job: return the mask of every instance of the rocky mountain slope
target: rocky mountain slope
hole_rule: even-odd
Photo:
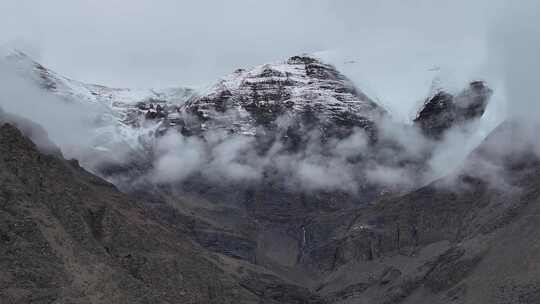
[[[401,130],[398,136],[388,131],[389,115],[334,68],[310,56],[295,56],[284,61],[236,71],[206,90],[176,89],[142,92],[85,84],[60,76],[19,52],[9,57],[22,75],[69,103],[94,103],[102,108],[96,134],[106,130],[114,135],[92,148],[112,154],[117,143],[127,143],[137,155],[121,163],[105,163],[93,171],[115,182],[127,195],[121,194],[112,186],[89,174],[72,162],[63,161],[59,152],[50,156],[52,167],[37,161],[43,157],[28,141],[19,139],[34,158],[18,172],[17,163],[7,161],[20,154],[7,153],[5,166],[19,178],[16,191],[25,191],[23,176],[43,176],[47,183],[58,179],[55,174],[66,175],[57,186],[46,184],[44,189],[27,182],[36,194],[28,198],[25,208],[44,210],[46,220],[37,215],[31,219],[39,227],[60,227],[59,237],[68,241],[53,245],[62,253],[66,244],[84,257],[59,256],[53,264],[63,276],[70,277],[73,268],[80,267],[93,274],[96,263],[105,267],[92,282],[105,281],[116,273],[124,284],[105,291],[122,301],[139,297],[129,286],[142,286],[152,289],[140,302],[247,303],[401,303],[435,303],[469,298],[462,289],[446,294],[467,276],[477,261],[476,243],[485,241],[479,227],[507,212],[519,197],[518,190],[503,195],[483,177],[467,171],[425,186],[423,176],[430,155],[449,130],[464,128],[481,118],[488,104],[491,91],[484,82],[475,82],[456,96],[441,91],[426,100],[413,125],[391,123],[392,131]],[[216,178],[197,170],[181,181],[157,182],[148,177],[153,171],[160,140],[172,134],[206,147],[196,152],[205,155],[217,133],[222,138],[248,138],[251,165],[261,163],[259,180]],[[306,161],[306,155],[323,163],[339,159],[342,170],[337,176],[353,172],[353,190],[302,187],[294,182],[295,162]],[[76,280],[67,279],[43,291],[54,293],[51,298],[66,297],[63,291],[75,294],[79,302],[92,302],[99,288],[92,285],[72,285]],[[380,184],[368,179],[368,173],[374,166],[406,173],[409,184]],[[18,287],[3,288],[14,302],[34,292],[34,278],[30,278],[20,295]],[[34,141],[37,128],[5,114],[0,119],[13,123]],[[345,156],[336,154],[335,147],[359,135],[366,140],[365,146],[347,146]],[[279,171],[273,161],[288,156],[290,171]],[[412,153],[406,144],[408,135],[423,143]],[[21,136],[13,128],[5,126],[6,138]],[[69,222],[79,223],[81,234],[69,229]],[[470,239],[474,247],[462,249],[459,244]],[[70,242],[76,237],[91,247]],[[3,286],[15,286],[19,279],[14,278]],[[168,275],[159,281],[156,276],[163,271]],[[2,141],[2,148],[18,150]],[[58,209],[52,202],[61,197]],[[41,269],[28,268],[39,276]],[[173,286],[188,286],[186,292]],[[444,187],[453,182],[460,187]],[[203,270],[209,275],[196,275]],[[82,295],[92,289],[91,296]]]
[[[539,257],[534,245],[537,241],[539,228],[535,218],[540,201],[540,158],[530,146],[512,144],[522,138],[522,126],[516,123],[505,123],[492,133],[459,170],[452,175],[403,196],[385,199],[373,205],[314,217],[303,228],[302,242],[306,250],[299,262],[319,271],[309,280],[298,278],[295,285],[282,278],[295,277],[294,273],[271,272],[253,264],[268,266],[256,260],[250,263],[209,252],[189,240],[189,235],[178,230],[178,224],[187,219],[176,218],[176,226],[165,223],[159,214],[116,190],[114,186],[88,173],[74,161],[66,161],[56,154],[42,154],[31,141],[8,123],[0,127],[1,217],[0,236],[2,261],[0,292],[6,303],[63,301],[73,303],[470,303],[538,303],[540,291],[536,266]],[[275,251],[288,250],[283,241],[275,248],[258,248]]]
[[[3,303],[257,303],[322,303],[322,299],[303,288],[284,281],[266,270],[205,251],[169,226],[163,224],[141,204],[131,200],[112,185],[82,169],[76,160],[68,161],[57,155],[49,155],[39,152],[34,144],[11,124],[2,123],[0,130],[0,254],[0,294]]]
[[[307,259],[330,273],[317,289],[337,303],[538,303],[539,297],[538,271],[535,266],[540,257],[535,247],[538,235],[538,224],[535,219],[540,203],[540,185],[537,181],[540,173],[540,159],[528,144],[515,144],[523,139],[523,126],[517,123],[505,123],[493,132],[468,159],[461,169],[447,177],[403,196],[383,200],[372,206],[316,220],[308,230],[316,232],[309,237],[325,244],[314,248]],[[338,227],[330,231],[323,230],[326,226]]]

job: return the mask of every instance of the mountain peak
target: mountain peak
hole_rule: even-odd
[[[200,119],[198,126],[189,126],[193,128],[220,129],[224,128],[231,132],[253,133],[258,126],[276,124],[278,117],[296,118],[295,120],[311,123],[320,122],[324,125],[333,124],[364,127],[387,112],[355,87],[353,83],[332,66],[308,55],[292,56],[286,60],[257,66],[247,69],[239,69],[221,80],[206,91],[187,102],[183,110],[196,116]],[[224,117],[225,112],[229,114]]]

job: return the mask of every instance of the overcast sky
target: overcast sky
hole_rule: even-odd
[[[432,79],[439,73],[450,85],[463,86],[469,80],[489,77],[489,69],[486,65],[489,33],[497,16],[505,10],[502,0],[395,0],[364,0],[360,1],[338,0],[275,0],[271,1],[249,0],[48,0],[0,0],[0,44],[17,47],[27,52],[46,65],[67,76],[83,81],[123,87],[145,87],[208,84],[238,68],[279,60],[301,53],[316,53],[337,66],[355,81],[358,87],[399,115],[406,116],[417,102],[427,95]]]

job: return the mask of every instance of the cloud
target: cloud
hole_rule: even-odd
[[[202,142],[196,138],[185,137],[179,134],[173,133],[168,133],[157,142],[156,149],[156,156],[152,176],[152,180],[159,183],[180,181],[186,178],[200,168],[203,164],[206,158],[204,146]]]
[[[44,90],[27,74],[19,72],[18,68],[30,68],[26,67],[15,66],[6,60],[0,59],[0,107],[8,114],[13,114],[20,117],[18,121],[28,120],[38,125],[35,130],[43,128],[44,132],[34,131],[30,136],[35,143],[40,144],[50,141],[59,147],[66,158],[77,158],[83,166],[90,170],[95,171],[100,164],[120,164],[127,160],[129,155],[134,152],[132,148],[124,143],[119,143],[113,146],[107,145],[110,137],[114,137],[118,131],[113,123],[105,118],[110,114],[104,105],[88,103],[65,99]],[[23,125],[32,125],[29,121]]]
[[[302,187],[301,189],[312,190],[324,190],[329,191],[336,190],[347,191],[355,194],[358,189],[358,181],[355,180],[351,172],[352,166],[337,159],[333,159],[322,159],[322,161],[315,161],[315,159],[304,159],[299,161],[296,173],[296,177]]]
[[[13,67],[0,59],[0,105],[7,113],[13,113],[36,122],[45,128],[53,142],[62,147],[64,153],[69,157],[78,154],[74,151],[83,148],[87,148],[91,146],[92,130],[93,121],[100,112],[99,108],[89,104],[74,104],[61,99],[40,89],[32,80],[21,77]]]
[[[368,136],[363,129],[357,128],[346,138],[321,138],[322,134],[317,130],[305,131],[303,147],[298,150],[291,150],[278,139],[271,146],[262,150],[255,137],[239,134],[230,134],[217,130],[204,132],[203,137],[186,137],[174,132],[157,139],[153,169],[151,174],[154,181],[161,183],[180,183],[188,180],[194,176],[201,176],[210,181],[221,183],[244,184],[268,182],[267,178],[277,178],[293,191],[342,191],[356,194],[369,185],[397,191],[403,191],[421,186],[449,173],[460,165],[483,138],[473,125],[468,128],[459,127],[452,130],[438,143],[426,138],[414,127],[390,121],[386,119],[378,123],[380,142],[375,147],[369,143]],[[287,117],[279,117],[280,130],[287,130]]]
[[[510,116],[517,117],[521,119],[539,121],[540,105],[537,86],[539,81],[540,62],[537,57],[540,52],[540,22],[537,17],[540,10],[540,4],[536,1],[521,1],[517,3],[508,3],[503,12],[499,15],[490,31],[491,63],[499,69],[499,73],[503,76],[503,82],[506,100],[508,105],[507,109]]]
[[[253,137],[241,136],[228,136],[220,132],[218,136],[210,139],[210,143],[215,145],[212,148],[211,160],[205,168],[205,175],[209,178],[215,180],[222,180],[223,178],[234,181],[252,180],[261,178],[261,163],[257,159],[253,159],[255,155],[254,148],[255,143]]]

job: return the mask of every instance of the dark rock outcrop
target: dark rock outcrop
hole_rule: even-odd
[[[418,114],[414,121],[415,125],[419,127],[426,136],[435,139],[441,139],[447,131],[453,127],[460,127],[481,118],[485,111],[489,100],[492,94],[492,90],[482,81],[470,82],[469,88],[455,96],[444,91],[440,91],[426,101],[423,107]]]

